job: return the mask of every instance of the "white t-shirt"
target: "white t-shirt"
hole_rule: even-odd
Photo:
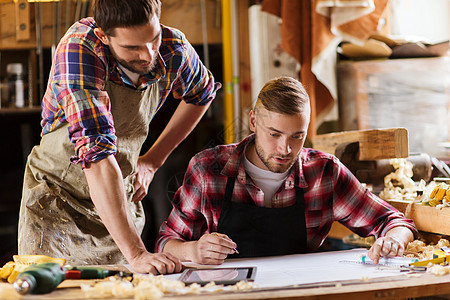
[[[288,175],[289,170],[283,173],[277,173],[262,169],[258,167],[251,162],[247,158],[244,154],[244,167],[249,176],[250,176],[256,185],[263,191],[264,195],[264,201],[265,207],[272,207],[272,199],[275,194],[280,187],[285,181]]]

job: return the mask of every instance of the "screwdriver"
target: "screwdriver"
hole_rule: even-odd
[[[18,277],[14,283],[14,287],[17,292],[23,295],[26,294],[42,294],[49,293],[57,288],[60,283],[66,279],[102,279],[117,274],[121,277],[133,276],[132,274],[119,271],[113,271],[104,269],[97,267],[79,267],[63,268],[57,263],[41,263],[43,264],[32,265],[24,270]]]

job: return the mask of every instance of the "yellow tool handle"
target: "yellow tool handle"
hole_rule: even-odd
[[[446,257],[440,257],[429,260],[426,260],[414,262],[409,264],[411,266],[417,266],[415,267],[423,266],[427,266],[429,263],[438,264],[442,263],[446,261]]]

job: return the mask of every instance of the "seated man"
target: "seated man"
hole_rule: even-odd
[[[354,176],[335,156],[312,149],[303,148],[310,119],[310,107],[308,95],[300,82],[290,77],[281,77],[269,81],[261,90],[254,108],[249,115],[249,126],[253,133],[238,144],[222,145],[201,152],[191,160],[182,185],[176,193],[173,202],[173,209],[167,221],[162,224],[156,246],[157,251],[171,254],[182,260],[205,264],[221,264],[227,256],[246,257],[293,254],[315,251],[323,242],[335,220],[362,236],[373,235],[378,238],[369,251],[369,256],[376,264],[381,256],[401,256],[408,242],[412,241],[417,231],[412,220],[405,219],[404,215],[363,187]]]

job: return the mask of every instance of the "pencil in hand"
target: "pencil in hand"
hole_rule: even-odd
[[[235,248],[233,248],[233,251],[237,254],[239,254],[239,251]],[[216,232],[213,232],[212,235],[218,236],[220,235]]]

